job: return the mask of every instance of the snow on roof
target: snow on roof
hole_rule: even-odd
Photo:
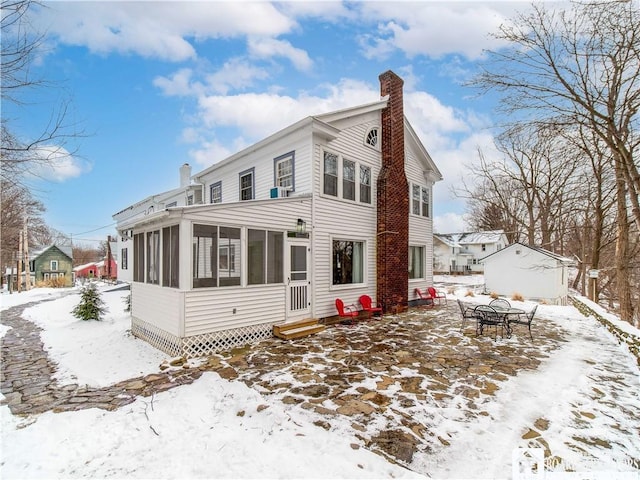
[[[71,259],[73,258],[72,246],[68,245],[59,245],[53,244],[55,245],[40,246],[33,248],[30,252],[29,257],[31,261],[38,257],[51,248],[55,247]]]
[[[504,234],[504,230],[492,230],[488,231],[473,232],[461,233],[454,233],[442,234],[434,233],[434,236],[441,240],[444,243],[450,246],[455,246],[477,244],[491,244],[500,242]]]
[[[95,266],[97,265],[96,262],[91,262],[81,265],[79,265],[73,268],[73,271],[79,271],[91,266]]]
[[[489,258],[503,253],[509,251],[513,248],[521,247],[525,247],[544,255],[552,258],[563,264],[570,265],[575,264],[575,262],[572,258],[566,257],[540,247],[528,245],[520,242],[516,242],[509,245],[501,250],[492,253],[481,259],[480,261],[484,262]]]

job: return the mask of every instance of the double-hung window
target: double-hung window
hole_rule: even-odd
[[[252,169],[239,173],[240,195],[240,201],[251,200],[254,198],[254,169]]]
[[[121,251],[121,267],[124,271],[128,269],[128,248],[122,248]]]
[[[372,204],[372,188],[371,167],[350,159],[345,158],[341,155],[325,151],[323,154],[323,194],[354,202],[358,201],[359,203]]]
[[[360,202],[371,204],[371,170],[369,166],[360,165]]]
[[[210,203],[221,203],[222,201],[222,185],[221,181],[218,181],[210,186]]]
[[[332,285],[344,285],[364,283],[364,242],[360,241],[340,240],[333,240],[332,245]]]
[[[324,187],[323,191],[325,195],[338,196],[338,155],[328,152],[324,152]]]
[[[421,279],[425,278],[424,272],[425,258],[424,254],[425,248],[422,246],[409,246],[409,279]]]
[[[412,184],[412,214],[425,217],[429,217],[430,215],[429,188],[414,184]]]
[[[291,152],[274,159],[274,186],[278,187],[282,187],[288,190],[292,191],[295,189],[294,174],[294,152]]]
[[[58,269],[58,261],[56,260],[51,260],[50,263],[50,270],[53,271],[57,271]]]
[[[352,160],[343,159],[343,198],[350,200],[355,201],[355,197],[356,193],[355,188],[356,183],[355,174],[356,169],[355,166],[355,162],[351,161]]]

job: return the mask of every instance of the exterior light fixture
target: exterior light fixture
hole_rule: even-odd
[[[300,218],[297,219],[296,228],[296,232],[302,234],[306,233],[306,222]]]

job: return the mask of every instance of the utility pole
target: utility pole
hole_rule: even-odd
[[[31,286],[30,281],[30,272],[29,249],[29,245],[28,224],[27,219],[25,216],[24,225],[24,233],[23,237],[24,243],[25,268],[26,291],[29,291]]]
[[[106,261],[107,263],[107,269],[106,269],[108,280],[111,281],[112,277],[112,268],[111,270],[112,256],[110,244],[111,242],[111,235],[108,235],[107,240],[107,257]]]
[[[21,290],[22,268],[23,256],[23,233],[22,229],[19,233],[19,248],[17,264],[17,292],[19,293]]]

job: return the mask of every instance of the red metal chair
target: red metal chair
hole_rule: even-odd
[[[430,308],[434,307],[434,299],[428,292],[424,292],[419,289],[421,288],[417,288],[415,289],[415,293],[419,298],[419,299],[426,302],[426,303],[420,305],[420,306],[424,306]]]
[[[346,318],[347,320],[341,323],[353,324],[354,320],[358,318],[360,312],[356,309],[355,305],[345,306],[343,301],[339,298],[335,300],[336,307],[338,312],[338,316],[341,318]]]
[[[383,311],[382,307],[377,304],[373,304],[371,297],[367,295],[363,295],[359,297],[359,301],[362,306],[363,311],[367,312],[368,318],[370,318],[374,315],[378,314],[382,317],[382,311]]]
[[[434,301],[438,300],[438,304],[442,304],[442,300],[444,299],[444,303],[446,306],[447,300],[446,294],[445,292],[436,290],[435,287],[431,286],[427,288],[427,290],[429,294]]]

